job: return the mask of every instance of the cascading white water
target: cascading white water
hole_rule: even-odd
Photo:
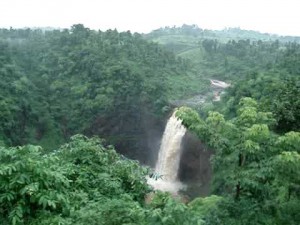
[[[159,152],[158,160],[156,164],[155,172],[162,177],[157,180],[152,179],[148,179],[148,183],[156,189],[170,192],[175,193],[184,186],[177,180],[178,171],[180,162],[181,152],[181,145],[182,139],[186,132],[186,128],[181,124],[182,121],[175,116],[176,110],[168,121],[163,135],[161,144]]]
[[[181,153],[181,142],[184,135],[186,131],[185,127],[181,124],[181,120],[178,119],[175,115],[175,111],[168,121],[164,132],[159,152],[158,160],[155,169],[157,173],[163,176],[164,180],[171,181],[176,181],[177,177],[180,159]]]

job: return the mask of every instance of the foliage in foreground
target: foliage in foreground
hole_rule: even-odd
[[[135,161],[130,160],[120,155],[110,146],[104,147],[102,140],[95,138],[88,139],[80,134],[72,137],[70,142],[62,146],[58,150],[46,154],[41,147],[29,145],[22,147],[7,148],[1,147],[0,152],[0,218],[1,224],[56,225],[69,224],[84,225],[88,224],[95,225],[107,225],[134,224],[138,225],[155,224],[159,225],[178,224],[203,224],[205,215],[215,208],[215,204],[222,198],[209,197],[202,200],[196,200],[187,205],[166,193],[152,193],[153,199],[147,203],[143,199],[152,191],[146,182],[146,176],[149,168],[142,167]],[[204,202],[208,202],[208,207],[203,207]]]
[[[272,133],[269,127],[275,122],[271,113],[260,111],[257,102],[250,98],[242,98],[236,113],[237,116],[230,120],[226,120],[223,115],[217,112],[209,112],[208,117],[204,120],[200,118],[197,112],[189,108],[184,107],[179,110],[177,114],[183,121],[184,125],[190,130],[197,134],[203,142],[207,144],[208,148],[214,149],[215,153],[212,159],[214,173],[213,192],[223,196],[228,196],[221,203],[215,212],[214,219],[212,224],[299,224],[300,218],[299,210],[300,202],[300,133],[291,131],[281,136]]]

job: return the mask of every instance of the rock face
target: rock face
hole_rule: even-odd
[[[119,121],[112,121],[108,119],[104,118],[100,121],[96,121],[93,125],[92,132],[93,133],[87,134],[91,136],[96,133],[107,141],[107,143],[113,144],[118,152],[131,159],[138,160],[142,165],[146,165],[154,167],[156,162],[159,148],[164,129],[165,123],[163,118],[156,117],[151,114],[146,112],[141,113],[133,116],[123,121],[123,123],[119,123]]]
[[[193,134],[189,132],[187,132],[183,140],[182,146],[183,150],[181,158],[179,174],[179,178],[183,183],[187,184],[187,188],[186,193],[188,195],[192,198],[199,196],[205,196],[209,195],[211,181],[212,175],[212,169],[210,161],[210,158],[213,153],[212,151],[207,149],[203,143]]]

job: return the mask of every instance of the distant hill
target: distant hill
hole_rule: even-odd
[[[199,28],[197,25],[187,25],[185,24],[180,27],[172,26],[174,27],[166,27],[157,29],[145,35],[146,38],[151,39],[160,43],[165,43],[169,39],[177,39],[181,36],[191,40],[204,39],[217,39],[221,41],[226,42],[230,40],[239,40],[248,39],[251,41],[259,41],[257,40],[266,41],[275,41],[277,40],[281,42],[296,42],[300,43],[300,36],[282,36],[274,34],[262,33],[257,31],[249,30],[245,30],[238,28],[226,28],[222,30],[211,30]]]
[[[205,78],[213,78],[234,80],[247,74],[252,71],[263,71],[274,67],[278,62],[286,50],[291,48],[293,44],[298,45],[300,42],[300,37],[290,36],[281,36],[273,34],[262,33],[255,31],[247,30],[243,30],[239,28],[228,28],[221,30],[212,30],[202,29],[195,25],[183,25],[180,27],[168,27],[160,28],[144,35],[145,39],[158,43],[162,45],[170,51],[174,52],[177,56],[191,61],[201,76]]]
[[[250,41],[251,43],[260,41],[265,42],[273,42],[278,41],[284,44],[286,43],[293,42],[300,43],[300,37],[294,36],[281,36],[274,34],[263,33],[256,31],[249,30],[245,30],[238,28],[228,28],[221,30],[213,30],[203,29],[195,25],[187,25],[185,24],[180,27],[172,26],[174,27],[164,27],[154,30],[148,34],[144,34],[144,38],[163,45],[169,50],[173,51],[176,54],[185,58],[195,58],[195,56],[203,55],[198,47],[201,45],[203,40],[216,40],[220,43],[227,43],[232,40],[236,41],[245,40]]]

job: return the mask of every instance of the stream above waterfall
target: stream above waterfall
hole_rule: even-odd
[[[212,100],[215,101],[220,101],[220,98],[226,88],[227,88],[232,84],[217,80],[213,79],[209,79],[211,84],[211,91],[207,93],[203,94],[198,94],[186,99],[181,99],[170,101],[171,105],[173,105],[177,107],[183,106],[194,107],[201,105],[204,103],[208,101],[208,97],[211,95],[213,97]]]

